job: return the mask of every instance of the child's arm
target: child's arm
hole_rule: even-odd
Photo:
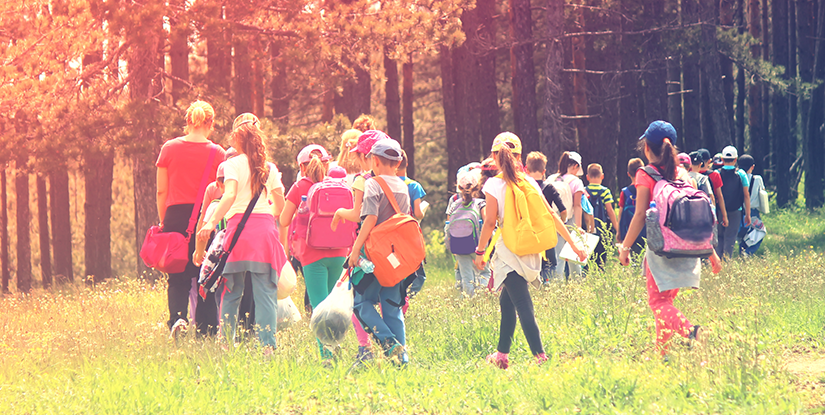
[[[377,215],[367,215],[362,223],[360,232],[353,246],[349,256],[348,263],[349,268],[358,266],[359,258],[361,250],[371,231],[375,226],[377,222]]]
[[[272,203],[273,211],[273,215],[276,220],[276,224],[279,216],[284,208],[285,204],[284,189],[281,187],[279,187],[269,192],[270,196],[270,200]]]
[[[196,227],[196,232],[200,230],[203,226],[205,224],[204,217],[207,211],[208,207],[211,202],[211,201],[204,198],[202,202],[202,207],[201,205],[200,213],[197,226]]]
[[[618,233],[619,228],[618,223],[618,219],[616,215],[615,211],[613,207],[613,203],[606,203],[605,205],[607,212],[608,217],[612,224],[615,233],[616,233],[618,239]]]
[[[713,191],[716,197],[715,199],[717,203],[716,205],[717,209],[717,216],[721,216],[721,223],[723,227],[727,227],[729,223],[728,222],[727,212],[725,208],[725,204],[724,199],[721,192],[721,188],[715,187]]]
[[[216,227],[219,220],[225,217],[234,202],[236,198],[238,184],[237,180],[226,180],[224,194],[211,217],[197,233],[196,244],[196,248],[193,254],[193,263],[199,267],[202,262],[205,253],[205,247],[212,232]]]
[[[413,204],[414,208],[414,215],[413,215],[416,219],[420,221],[423,220],[424,216],[424,212],[422,211],[421,206],[422,198],[421,200],[420,198],[415,200]]]
[[[284,207],[280,214],[278,222],[280,226],[279,238],[281,243],[285,250],[288,257],[289,255],[288,233],[287,230],[292,222],[297,208],[292,201],[286,200]]]
[[[629,253],[633,244],[641,231],[645,226],[645,218],[646,212],[649,207],[651,193],[649,188],[644,186],[637,186],[636,206],[636,210],[626,235],[623,243],[619,246],[620,256],[619,260],[622,265],[629,265]]]
[[[582,210],[581,203],[582,191],[577,191],[573,196],[573,212],[574,222],[577,227],[582,228],[582,216],[583,212]]]
[[[335,231],[339,223],[343,220],[345,220],[357,223],[360,221],[360,214],[363,201],[364,192],[360,190],[353,190],[353,209],[347,209],[339,208],[335,213],[331,225],[331,229]]]
[[[555,226],[557,231],[566,242],[570,245],[573,250],[577,255],[581,261],[585,261],[587,257],[586,253],[580,249],[579,249],[578,245],[574,242],[570,234],[565,225],[558,216],[551,210],[550,212],[554,220]]]
[[[162,224],[164,220],[166,211],[166,202],[168,194],[168,172],[166,167],[159,167],[157,171],[156,181],[157,191],[157,206],[160,223]]]
[[[750,226],[751,222],[751,213],[750,192],[748,186],[743,186],[744,198],[745,209],[744,216],[744,221],[745,225]]]
[[[484,221],[479,239],[479,244],[476,250],[476,256],[474,260],[475,266],[479,269],[483,269],[485,263],[483,253],[489,243],[495,229],[498,218],[498,200],[487,192],[486,197],[486,206],[484,209]],[[481,251],[481,255],[477,254]]]

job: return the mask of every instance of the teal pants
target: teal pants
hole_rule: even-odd
[[[257,327],[257,331],[261,344],[276,347],[275,333],[277,322],[277,285],[271,281],[270,273],[258,273],[250,272],[255,304],[255,323]],[[239,307],[244,290],[245,273],[223,274],[231,284],[232,290],[225,293],[222,301],[221,312],[221,323],[226,337],[230,343],[234,341],[237,328]]]
[[[340,277],[343,271],[343,267],[346,257],[332,257],[321,259],[312,263],[303,265],[303,271],[306,287],[310,302],[313,308],[317,307],[329,294]],[[323,347],[318,340],[319,349],[322,357],[327,358],[332,358],[331,353]]]

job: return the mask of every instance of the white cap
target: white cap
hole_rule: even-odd
[[[574,151],[569,151],[568,154],[569,158],[574,161],[580,166],[576,175],[579,176],[583,176],[584,172],[583,173],[582,162],[582,158],[580,154]],[[564,174],[568,172],[560,172]]]
[[[738,152],[736,148],[732,146],[727,146],[723,149],[722,154],[723,161],[724,160],[734,160],[738,158]]]

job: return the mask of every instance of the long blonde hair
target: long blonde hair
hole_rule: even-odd
[[[361,131],[354,129],[346,130],[342,135],[341,140],[340,150],[337,161],[338,166],[343,168],[350,174],[360,173],[361,169],[361,166],[356,153],[350,153],[350,150],[356,147]]]
[[[252,193],[255,194],[265,190],[265,185],[269,175],[269,169],[267,165],[266,154],[264,143],[264,137],[262,131],[256,126],[250,123],[247,123],[240,126],[232,132],[233,137],[243,153],[247,155],[250,172],[250,182]]]
[[[314,183],[322,181],[327,174],[328,168],[328,162],[324,162],[321,158],[321,153],[316,150],[310,153],[311,158],[309,162],[302,164],[304,168],[304,176],[311,180]]]
[[[198,100],[191,103],[186,112],[185,119],[187,124],[184,131],[188,134],[192,132],[193,130],[203,128],[211,128],[213,124],[215,115],[213,107],[208,103],[202,100]]]
[[[512,184],[523,178],[524,174],[521,167],[520,154],[512,153],[510,148],[507,146],[502,146],[498,151],[493,153],[496,164],[499,170],[507,184]]]

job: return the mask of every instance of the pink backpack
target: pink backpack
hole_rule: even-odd
[[[307,246],[317,249],[333,249],[350,248],[355,243],[357,223],[346,221],[340,222],[336,231],[332,231],[331,224],[335,211],[340,208],[349,209],[353,208],[353,193],[350,187],[346,184],[345,179],[338,179],[328,177],[312,186],[308,193],[307,203],[309,208],[306,242]]]
[[[652,193],[650,208],[646,212],[647,245],[655,254],[669,258],[708,258],[712,253],[716,238],[716,217],[709,198],[705,193],[680,180],[668,181],[652,166],[645,166],[644,171],[657,182]]]

